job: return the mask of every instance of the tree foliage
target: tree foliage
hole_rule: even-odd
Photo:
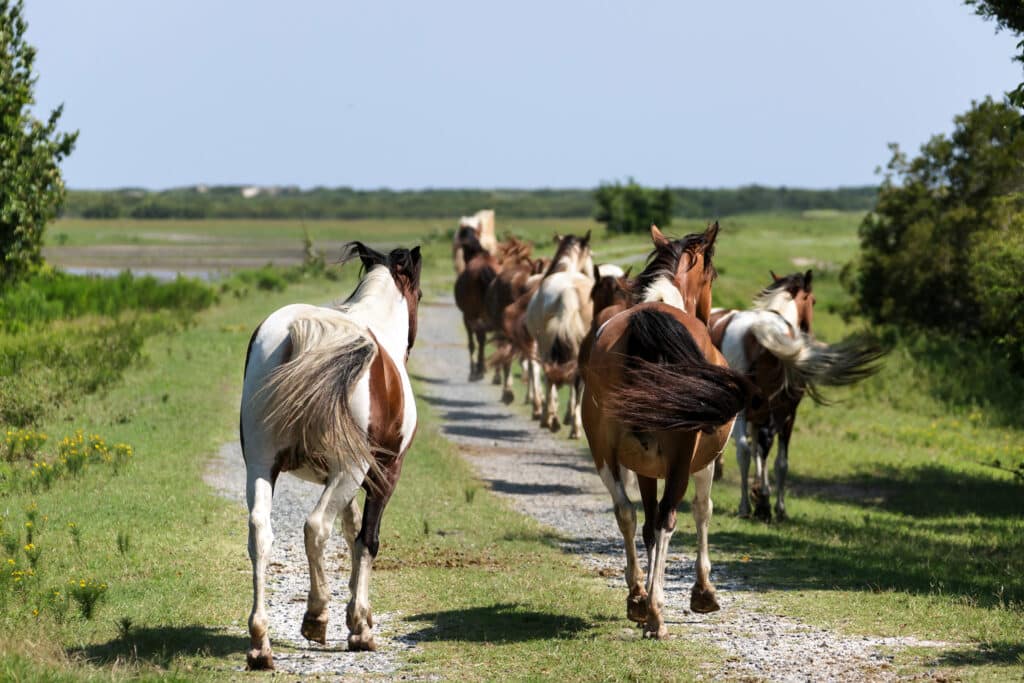
[[[910,160],[895,144],[874,212],[867,215],[860,228],[862,250],[857,274],[850,283],[863,309],[877,321],[912,324],[990,336],[1004,344],[1018,362],[1024,362],[1024,280],[1021,275],[1024,258],[1024,130],[1017,124],[1020,115],[1008,104],[986,99],[955,119],[955,128],[950,136],[936,135],[922,147],[920,155]]]
[[[41,260],[40,250],[45,223],[56,215],[64,194],[64,189],[58,164],[72,149],[78,133],[57,133],[57,126],[63,107],[53,110],[45,122],[35,119],[30,109],[34,103],[33,90],[36,79],[33,70],[36,52],[24,39],[26,24],[23,15],[23,3],[0,0],[0,281],[10,280],[22,275]]]
[[[997,30],[1008,30],[1023,38],[1017,43],[1018,54],[1013,58],[1024,66],[1024,2],[1020,0],[965,0],[965,4],[974,8],[976,14],[987,20],[996,21]],[[1024,81],[1015,87],[1015,89],[1008,93],[1011,103],[1020,108],[1024,108]]]
[[[671,219],[673,198],[671,190],[666,188],[660,190],[641,187],[631,177],[625,185],[618,182],[600,185],[594,194],[597,206],[594,217],[596,221],[605,224],[610,233],[647,232],[652,224],[663,226],[669,225]]]

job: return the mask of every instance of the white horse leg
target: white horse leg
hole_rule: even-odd
[[[733,429],[733,435],[735,439],[737,460],[740,479],[740,499],[738,511],[739,516],[747,518],[750,514],[750,508],[748,488],[748,479],[751,454],[751,440],[750,429],[746,420],[745,414],[741,412],[737,417]]]
[[[615,517],[624,540],[626,556],[625,579],[629,592],[627,599],[627,618],[635,622],[642,623],[646,620],[647,606],[647,593],[643,586],[644,576],[639,564],[636,548],[636,515],[634,507],[625,490],[622,475],[629,471],[620,467],[619,478],[614,477],[611,469],[606,463],[599,471],[599,475],[613,499]]]
[[[545,403],[545,412],[542,418],[541,423],[542,427],[547,427],[550,431],[555,432],[559,430],[561,425],[557,416],[558,406],[558,387],[548,379],[546,384],[547,392],[547,399]]]
[[[347,608],[347,624],[349,629],[348,646],[350,650],[376,650],[376,644],[372,634],[373,622],[372,611],[369,598],[369,588],[373,562],[379,549],[379,531],[382,514],[391,494],[385,496],[367,496],[359,534],[355,538],[352,556],[352,572],[349,585],[351,593],[351,598]],[[345,515],[352,515],[351,509]]]
[[[273,534],[271,524],[271,514],[273,491],[272,475],[269,466],[251,465],[247,463],[247,501],[249,512],[248,550],[253,570],[253,604],[249,619],[250,649],[247,655],[247,668],[251,670],[273,669],[272,652],[268,632],[268,621],[265,608],[265,588],[266,570],[273,542]]]
[[[570,408],[571,412],[571,428],[569,436],[570,439],[579,439],[583,433],[582,416],[582,408],[583,382],[582,377],[577,377],[573,385],[574,391],[571,396]]]
[[[648,612],[644,636],[660,639],[667,637],[668,631],[661,616],[661,612],[664,606],[664,587],[665,571],[671,538],[674,532],[674,526],[668,527],[659,524],[655,530],[655,538],[653,559],[647,580],[648,604]],[[657,615],[656,619],[651,618],[652,613]]]
[[[752,439],[752,448],[755,465],[755,482],[754,493],[756,501],[754,513],[757,518],[769,522],[771,518],[770,497],[771,493],[769,472],[767,465],[768,454],[766,449],[762,449],[758,436],[755,432]]]
[[[327,483],[316,505],[307,517],[304,527],[305,549],[309,566],[310,586],[307,601],[307,609],[302,621],[301,632],[305,639],[326,644],[326,630],[328,619],[327,606],[331,595],[324,569],[324,548],[331,534],[338,509],[338,502],[333,499],[340,478],[334,478]]]
[[[530,363],[531,391],[531,395],[533,407],[532,414],[532,419],[538,419],[543,421],[543,399],[541,377],[541,366],[539,362],[536,358],[531,358]]]
[[[710,581],[710,572],[711,566],[708,547],[708,531],[713,509],[713,504],[710,495],[714,477],[714,462],[703,469],[691,475],[695,488],[693,510],[698,544],[695,565],[696,580],[691,592],[691,611],[698,613],[714,612],[720,608],[715,596],[715,590]]]

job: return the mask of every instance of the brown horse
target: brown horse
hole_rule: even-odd
[[[710,577],[707,536],[712,506],[710,496],[713,461],[726,445],[736,413],[746,405],[753,389],[742,376],[728,368],[724,358],[712,344],[707,331],[714,268],[711,260],[718,229],[717,222],[702,233],[671,241],[652,225],[651,234],[655,246],[648,265],[636,280],[640,295],[673,300],[676,305],[659,300],[639,303],[612,316],[597,332],[584,373],[583,423],[598,473],[612,496],[615,513],[626,547],[627,617],[643,624],[644,637],[663,638],[668,636],[663,617],[665,566],[671,537],[676,525],[676,508],[685,493],[691,474],[697,483],[693,511],[698,533],[697,577],[691,593],[691,610],[704,613],[719,609]],[[625,486],[636,474],[645,513],[643,537],[648,556],[647,583],[638,564],[635,541],[636,515]],[[661,501],[657,496],[657,479],[666,480]]]
[[[349,244],[342,261],[357,257],[363,262],[363,275],[355,291],[341,306],[328,308],[295,303],[273,312],[253,332],[246,358],[240,417],[240,436],[246,468],[249,515],[249,551],[253,572],[253,605],[249,620],[251,646],[246,659],[249,669],[273,669],[265,602],[265,579],[273,540],[271,510],[274,485],[282,471],[325,487],[305,523],[305,548],[309,564],[310,588],[300,631],[305,638],[325,644],[330,590],[325,570],[324,548],[340,512],[352,562],[349,586],[352,594],[347,610],[349,650],[376,650],[369,596],[370,573],[378,552],[381,517],[400,476],[403,459],[416,431],[418,414],[405,364],[416,337],[421,261],[419,249],[394,249],[386,256],[356,241]],[[361,487],[367,492],[361,514],[356,495]]]
[[[470,359],[469,381],[478,381],[484,377],[485,369],[485,346],[487,332],[491,330],[493,325],[485,304],[485,293],[500,271],[500,266],[495,257],[483,248],[473,235],[467,235],[461,247],[465,268],[457,277],[454,287],[455,302],[462,314],[467,334]],[[477,358],[474,362],[474,353]]]
[[[581,344],[579,359],[579,364],[581,368],[587,364],[594,337],[598,329],[613,316],[632,305],[633,299],[633,294],[629,276],[630,268],[621,275],[601,275],[599,266],[595,266],[595,283],[591,292],[591,299],[593,307],[593,317],[590,330]]]
[[[497,243],[495,223],[495,212],[491,210],[482,210],[477,212],[472,216],[464,216],[460,218],[459,225],[453,236],[452,253],[454,267],[457,275],[463,272],[466,262],[463,255],[462,246],[467,242],[469,237],[475,238],[485,250],[493,254],[497,252]]]
[[[768,521],[772,518],[767,459],[774,437],[778,434],[779,444],[775,465],[777,485],[776,518],[786,519],[785,486],[788,469],[788,448],[798,405],[806,393],[817,403],[827,403],[820,391],[821,386],[843,386],[855,383],[877,372],[883,352],[872,340],[857,335],[831,346],[815,340],[812,332],[814,297],[812,289],[812,270],[780,277],[771,272],[772,282],[755,298],[753,310],[740,311],[715,309],[710,324],[712,340],[728,359],[730,367],[745,374],[757,385],[765,399],[760,408],[745,410],[737,419],[734,430],[741,481],[740,516],[750,516],[750,502],[747,493],[747,478],[752,454],[756,465],[756,477],[751,492],[757,518]]]
[[[520,242],[517,249],[506,249],[501,271],[491,283],[485,294],[485,304],[494,332],[493,339],[496,349],[488,361],[489,365],[494,367],[496,372],[495,383],[503,384],[502,401],[507,404],[514,401],[514,393],[512,389],[512,363],[519,354],[513,339],[517,332],[512,329],[515,325],[515,313],[510,311],[510,318],[506,321],[506,311],[522,296],[539,282],[539,275],[543,270],[542,260],[534,261],[529,258],[529,244]]]

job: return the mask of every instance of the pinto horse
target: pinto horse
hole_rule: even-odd
[[[597,331],[584,373],[583,423],[597,470],[613,499],[616,519],[624,538],[626,552],[627,618],[643,624],[644,636],[661,639],[668,636],[663,617],[665,566],[671,537],[676,525],[676,509],[692,476],[697,486],[693,509],[698,534],[697,577],[691,593],[691,610],[703,613],[720,609],[710,579],[707,536],[712,507],[710,496],[713,462],[726,445],[736,415],[750,400],[753,388],[740,374],[728,368],[724,358],[712,344],[707,329],[714,269],[711,258],[718,229],[717,222],[702,233],[671,241],[652,225],[651,234],[655,246],[648,265],[635,281],[645,289],[677,303],[656,300],[640,302],[613,315]],[[647,583],[638,562],[635,542],[636,514],[625,488],[635,475],[645,510],[643,538],[648,557]],[[666,480],[661,501],[657,496],[657,479]]]
[[[497,384],[503,384],[502,401],[507,404],[514,402],[514,393],[512,389],[512,364],[517,354],[517,347],[513,340],[516,314],[510,310],[508,320],[505,312],[521,297],[539,282],[544,264],[541,260],[534,261],[529,258],[529,249],[520,248],[516,252],[505,248],[501,271],[494,279],[486,290],[484,301],[494,331],[493,340],[497,349],[488,360],[488,364],[495,368]]]
[[[558,406],[558,389],[564,384],[570,384],[570,396],[565,421],[571,425],[569,439],[579,439],[582,427],[580,411],[581,381],[576,367],[580,345],[591,326],[592,306],[590,295],[593,285],[593,264],[588,233],[582,238],[571,235],[563,237],[556,236],[558,247],[550,265],[528,305],[526,315],[526,324],[530,335],[536,341],[538,357],[546,379],[546,394],[541,419],[541,427],[556,432],[561,427],[557,416]],[[530,376],[536,387],[539,383],[539,368],[535,363]]]
[[[757,385],[765,399],[760,408],[745,410],[736,420],[734,432],[741,483],[740,516],[750,516],[747,479],[752,455],[756,466],[755,482],[751,491],[757,518],[770,522],[772,516],[767,460],[774,437],[778,435],[779,444],[775,464],[777,491],[775,514],[779,520],[786,519],[785,496],[789,444],[798,405],[806,393],[817,403],[827,403],[820,392],[820,387],[851,385],[877,372],[883,351],[870,340],[856,335],[831,346],[815,340],[812,335],[814,296],[812,289],[812,270],[780,277],[771,272],[773,281],[755,298],[753,309],[744,311],[715,309],[709,327],[713,341],[726,357],[731,367],[745,374]]]
[[[470,362],[469,381],[480,381],[485,375],[485,349],[487,332],[493,329],[493,323],[488,313],[485,301],[486,292],[500,271],[500,266],[495,257],[489,252],[472,236],[468,236],[461,248],[465,263],[465,267],[455,280],[454,295],[456,304],[463,316],[464,325],[467,333]],[[474,361],[474,353],[478,357]]]
[[[467,242],[469,237],[474,237],[487,252],[494,254],[498,246],[495,225],[495,212],[491,210],[479,210],[472,216],[464,216],[460,218],[459,225],[453,236],[452,253],[454,267],[457,275],[462,273],[466,264],[461,247]]]
[[[294,304],[276,310],[254,330],[247,353],[240,416],[240,435],[246,468],[249,517],[249,554],[252,562],[254,598],[249,623],[251,646],[246,659],[249,669],[273,669],[265,606],[265,577],[272,545],[271,512],[274,485],[282,471],[325,487],[304,525],[305,547],[310,569],[310,588],[300,632],[309,640],[324,643],[326,639],[330,591],[325,573],[324,549],[339,511],[352,561],[350,588],[352,594],[346,610],[349,650],[375,650],[369,584],[373,562],[378,552],[380,519],[398,480],[404,458],[417,428],[416,406],[405,365],[416,336],[421,260],[419,248],[393,250],[386,256],[356,241],[346,245],[342,263],[358,257],[362,263],[360,282],[348,299],[336,308]],[[356,496],[360,487],[366,490],[365,506],[361,514]]]

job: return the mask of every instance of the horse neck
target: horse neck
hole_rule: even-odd
[[[396,285],[388,268],[384,266],[376,266],[366,274],[353,294],[338,308],[345,314],[369,328],[374,334],[380,344],[396,363],[401,363],[406,357],[410,321],[409,316],[409,308],[403,295]]]
[[[661,302],[679,309],[685,312],[692,313],[695,307],[692,303],[688,306],[683,293],[675,282],[666,276],[661,276],[656,278],[645,288],[641,299],[643,303],[654,302]]]

